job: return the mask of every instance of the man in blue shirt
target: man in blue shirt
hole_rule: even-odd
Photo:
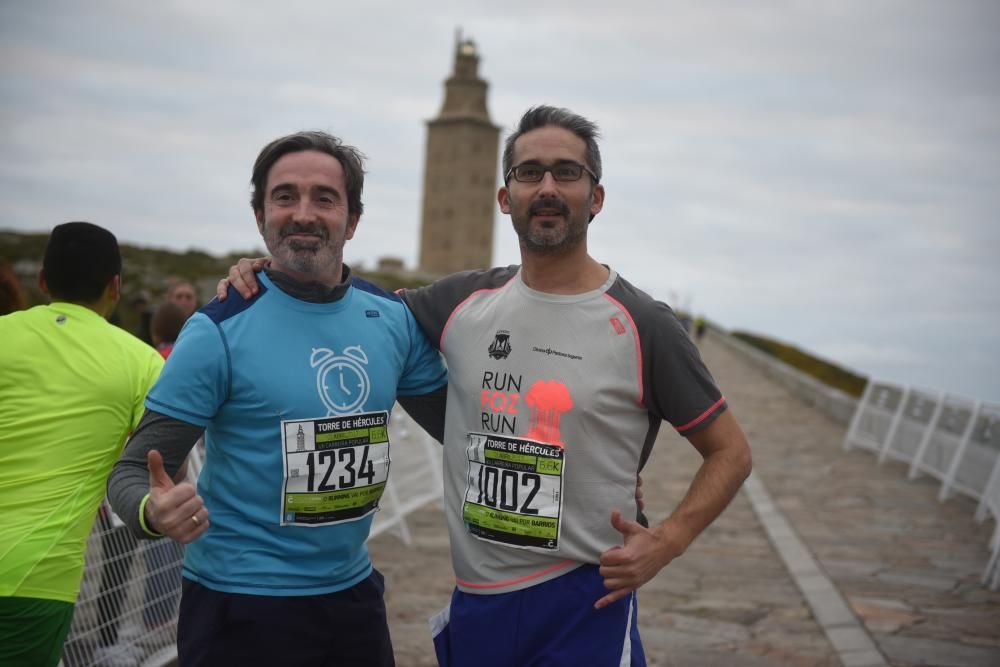
[[[440,399],[446,384],[445,368],[399,297],[352,276],[342,259],[344,243],[353,237],[362,212],[363,163],[361,153],[323,132],[302,132],[275,140],[261,151],[254,166],[252,204],[258,228],[273,259],[256,296],[245,300],[234,291],[224,303],[213,301],[188,320],[161,377],[146,399],[146,414],[109,481],[109,499],[139,537],[167,536],[187,544],[178,636],[179,661],[186,666],[228,664],[393,665],[380,575],[372,566],[365,543],[390,468],[389,413],[395,400]],[[206,442],[206,458],[197,491],[190,484],[172,484],[170,477],[202,432]]]

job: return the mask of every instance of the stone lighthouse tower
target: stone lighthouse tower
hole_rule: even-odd
[[[473,41],[456,36],[454,70],[445,83],[445,97],[439,116],[427,122],[428,128],[425,161],[419,266],[422,271],[433,274],[445,274],[461,270],[491,267],[494,218],[496,207],[498,144],[500,128],[491,122],[486,103],[488,83],[478,76],[479,57]]]

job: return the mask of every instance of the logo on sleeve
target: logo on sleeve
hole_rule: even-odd
[[[498,330],[493,341],[488,349],[489,356],[497,360],[502,359],[506,359],[512,350],[509,340],[510,336],[510,332],[506,330]]]
[[[617,316],[613,316],[610,318],[610,322],[618,335],[622,335],[626,332],[626,328],[618,318]]]

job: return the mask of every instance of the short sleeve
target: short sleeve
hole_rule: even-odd
[[[425,334],[417,324],[415,318],[408,308],[404,307],[407,327],[409,335],[410,345],[403,373],[397,387],[397,395],[409,396],[426,394],[442,386],[447,380],[447,374],[440,354],[430,344]]]
[[[648,379],[647,405],[651,412],[666,420],[683,436],[689,436],[707,426],[726,409],[726,402],[694,344],[668,307],[657,303],[654,331],[645,334],[649,346],[648,365],[644,372]]]
[[[228,396],[231,386],[231,364],[223,331],[209,317],[199,312],[188,319],[157,381],[146,400],[147,408],[185,422],[205,428]]]
[[[688,436],[707,426],[727,408],[726,402],[693,342],[669,306],[652,298],[619,276],[608,294],[620,304],[635,325],[638,334],[642,369],[643,402],[648,411],[657,418],[668,421],[682,436]]]

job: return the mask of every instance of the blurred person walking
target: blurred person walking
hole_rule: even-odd
[[[24,291],[16,274],[8,261],[0,256],[0,316],[27,308],[27,302]]]
[[[193,283],[183,280],[172,283],[168,288],[166,296],[166,301],[175,305],[180,309],[185,319],[191,316],[199,307],[199,302],[196,288]]]

